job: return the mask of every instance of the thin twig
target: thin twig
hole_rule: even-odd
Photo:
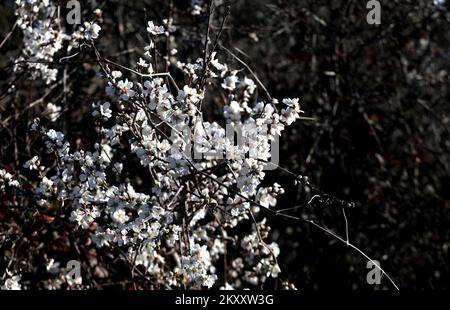
[[[346,236],[347,246],[349,243],[349,234],[348,223],[345,211],[345,208],[342,208],[342,212],[344,217],[345,223],[346,232]]]
[[[16,21],[9,32],[7,34],[0,44],[0,50],[3,46],[7,41],[10,37],[14,31],[18,24],[18,18]]]

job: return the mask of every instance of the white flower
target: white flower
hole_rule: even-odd
[[[170,150],[171,146],[169,142],[165,139],[161,142],[158,142],[157,144],[157,148],[161,151],[159,152],[165,153]]]
[[[158,35],[163,34],[165,30],[164,27],[165,26],[155,26],[152,20],[148,22],[147,31],[150,33],[154,35]]]
[[[36,189],[36,193],[39,194],[48,195],[52,188],[54,183],[53,182],[53,181],[44,176],[39,185]]]
[[[127,100],[135,95],[135,93],[132,89],[133,85],[133,82],[128,81],[128,79],[127,79],[124,81],[122,80],[118,82],[118,86],[120,95],[120,99],[125,100]]]
[[[119,224],[122,224],[129,220],[129,218],[127,215],[125,210],[121,208],[118,208],[113,212],[112,217],[115,222]]]
[[[243,201],[241,197],[237,196],[233,199],[230,196],[227,201],[227,206],[226,210],[232,212],[230,213],[234,216],[238,216],[249,208],[250,204],[251,203]]]
[[[298,114],[304,112],[300,109],[299,102],[298,104],[299,99],[297,98],[293,98],[295,99],[283,99],[283,105],[284,103],[287,107],[286,109],[282,109],[281,112],[280,120],[288,125],[291,125],[294,121],[300,117]]]
[[[95,218],[99,217],[99,213],[96,207],[92,207],[91,211],[87,209],[85,210],[77,209],[72,211],[69,219],[73,222],[76,222],[81,228],[86,229],[90,226],[90,224],[94,222]]]
[[[248,92],[248,94],[253,94],[256,88],[256,84],[255,83],[252,79],[245,77],[243,81],[241,81],[241,85],[246,88],[246,92]]]
[[[202,98],[202,96],[198,94],[196,89],[194,88],[192,88],[187,85],[186,84],[183,88],[183,90],[180,90],[177,97],[177,100],[181,101],[185,101],[194,104],[198,103]]]
[[[92,236],[92,240],[96,246],[101,247],[105,246],[109,246],[111,241],[112,241],[111,234],[100,231],[96,231],[94,235]],[[108,231],[109,233],[109,230]]]
[[[114,80],[118,79],[122,77],[122,72],[120,71],[112,71],[111,74]]]
[[[219,62],[216,58],[215,60],[216,52],[213,52],[211,55],[211,60],[210,62],[213,67],[220,71],[222,71],[227,70],[227,66],[220,63]]]
[[[53,143],[55,143],[59,146],[61,146],[64,139],[64,134],[58,131],[53,130],[55,129],[51,129],[46,132],[47,137],[52,141],[46,141],[46,146],[50,149],[54,147]]]
[[[203,1],[201,0],[191,0],[191,14],[195,16],[195,15],[199,15],[205,10],[202,7]]]
[[[171,105],[169,101],[163,101],[158,104],[156,108],[157,113],[163,121],[164,120],[168,120],[169,116],[170,118],[171,109],[172,111]]]
[[[271,125],[270,130],[270,134],[271,134],[270,138],[272,138],[277,135],[277,136],[281,136],[281,131],[283,131],[285,127],[280,121],[280,117],[278,114],[274,114],[273,117],[273,122]]]
[[[85,29],[84,31],[84,35],[85,39],[89,40],[93,39],[97,39],[99,35],[101,28],[99,25],[94,22],[85,22],[84,25]]]
[[[280,120],[288,125],[291,125],[299,116],[298,112],[296,112],[294,108],[289,107],[286,109],[282,109],[281,112]]]
[[[107,118],[110,118],[112,115],[112,110],[110,108],[111,104],[109,102],[105,102],[104,104],[100,106],[100,111],[101,115]]]
[[[5,280],[5,281],[1,287],[2,290],[21,290],[21,286],[19,282],[21,280],[21,276],[19,275],[15,275]]]
[[[3,169],[0,169],[0,190],[4,190],[4,189],[5,184],[9,184],[7,185],[14,187],[19,187],[20,185],[18,181],[14,179],[12,174]]]
[[[229,105],[224,107],[224,117],[227,118],[228,118],[234,121],[239,121],[241,118],[241,113],[243,110],[238,101],[232,100]]]
[[[293,108],[297,113],[304,112],[300,110],[299,102],[299,98],[295,98],[291,99],[289,98],[287,98],[282,100],[282,103],[288,106],[289,107]]]
[[[137,65],[143,68],[147,68],[149,65],[145,60],[140,57],[139,60],[139,62],[137,62]]]
[[[39,164],[40,166],[39,158],[38,156],[34,156],[34,157],[26,162],[23,166],[24,168],[32,170],[38,170]]]
[[[56,121],[60,115],[61,109],[61,107],[49,102],[46,107],[44,114],[48,115],[48,116],[52,122]]]
[[[258,191],[257,196],[256,194],[257,202],[260,204],[264,207],[267,208],[275,206],[277,202],[276,198],[270,194],[267,188],[260,188]]]
[[[100,115],[105,118],[108,119],[112,117],[112,110],[110,109],[111,105],[109,102],[105,102],[99,106],[99,110],[96,110],[92,112],[92,115],[95,117],[99,115]]]
[[[228,90],[232,91],[236,89],[236,85],[238,81],[238,77],[234,76],[236,75],[231,75],[227,77],[226,77],[221,85],[224,89],[228,89]]]

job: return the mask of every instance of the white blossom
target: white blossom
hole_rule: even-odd
[[[152,20],[147,23],[147,31],[152,34],[155,35],[159,35],[164,33],[165,31],[164,26],[155,26]]]
[[[26,162],[23,166],[24,168],[32,170],[38,170],[40,165],[39,158],[38,156],[34,156],[34,157]]]
[[[61,107],[49,102],[46,107],[46,108],[44,112],[49,117],[52,122],[54,122],[59,118],[61,110]]]
[[[237,76],[235,75],[231,75],[226,77],[221,85],[224,89],[226,89],[230,91],[234,91],[236,88],[237,84],[239,80]]]
[[[4,290],[21,290],[21,284],[18,282],[21,280],[21,276],[19,275],[15,275],[6,279],[1,286],[1,289]]]
[[[84,36],[86,40],[89,40],[96,39],[99,37],[99,33],[101,29],[101,28],[97,23],[93,22],[85,22],[84,25]]]
[[[135,95],[135,93],[132,89],[133,85],[133,82],[128,81],[128,79],[126,79],[118,82],[118,87],[120,95],[120,99],[124,100],[128,100]]]

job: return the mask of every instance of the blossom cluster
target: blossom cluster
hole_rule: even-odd
[[[66,46],[66,50],[70,51],[84,40],[90,40],[98,38],[100,27],[97,23],[84,22],[84,27],[80,27],[72,33],[68,33],[65,29],[58,13],[58,6],[53,1],[49,0],[38,1],[34,0],[16,0],[16,5],[17,25],[22,30],[23,36],[23,44],[22,55],[17,58],[16,63],[15,70],[20,71],[27,69],[30,73],[33,79],[40,78],[48,84],[57,80],[58,69],[51,66],[56,54]]]
[[[276,278],[282,270],[277,261],[280,250],[275,242],[267,244],[270,228],[260,210],[276,206],[277,196],[285,192],[278,183],[263,186],[266,164],[272,159],[271,146],[286,128],[299,118],[301,111],[298,98],[263,100],[256,95],[258,86],[253,78],[220,62],[215,51],[209,57],[189,62],[175,61],[174,68],[184,74],[189,82],[178,86],[169,72],[155,72],[151,64],[157,47],[152,40],[169,39],[175,28],[168,19],[160,27],[149,21],[145,30],[151,35],[151,41],[136,60],[136,70],[110,64],[100,66],[98,75],[104,84],[104,100],[93,102],[91,115],[95,121],[95,142],[89,147],[82,148],[70,142],[65,133],[53,127],[51,123],[44,126],[40,118],[35,119],[30,129],[42,138],[47,153],[37,154],[23,164],[24,169],[38,172],[33,192],[36,202],[41,209],[52,211],[57,206],[67,214],[66,219],[86,234],[92,244],[99,249],[118,248],[125,259],[156,287],[169,288],[188,288],[217,287],[237,289],[262,285],[269,277]],[[17,3],[20,10],[32,5],[34,20],[21,20],[27,55],[51,61],[66,37],[59,32],[43,31],[51,27],[49,17],[55,7],[52,1],[37,2],[31,0]],[[99,40],[100,26],[95,23],[86,23],[82,29],[67,37],[70,42],[84,42],[87,48],[94,48],[94,40]],[[224,103],[215,117],[206,117],[203,107],[213,105],[211,99],[215,93],[223,94]],[[55,80],[58,70],[35,64],[34,68],[48,84]],[[0,187],[19,185],[7,171],[0,170]],[[62,109],[50,102],[45,112],[53,122],[59,115]],[[229,255],[233,255],[225,279],[219,274],[219,266]],[[226,124],[239,130],[243,143],[235,143],[234,135],[230,136],[225,129]],[[58,276],[48,288],[59,288],[64,280],[70,285],[82,287],[81,283],[73,283]],[[12,278],[3,286],[17,289],[20,278]],[[59,263],[50,258],[48,270],[54,270]],[[54,156],[55,164],[49,165],[45,157]]]
[[[19,187],[20,185],[19,183],[12,174],[3,169],[0,169],[0,191],[5,191],[6,187]]]

